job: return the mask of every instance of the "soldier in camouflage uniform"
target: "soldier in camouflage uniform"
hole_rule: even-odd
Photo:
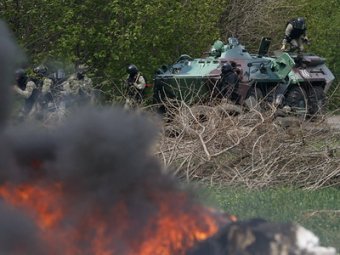
[[[75,74],[72,74],[66,81],[62,83],[62,93],[64,96],[66,106],[70,106],[76,102],[91,102],[92,98],[93,85],[92,80],[88,77],[86,75],[87,67],[84,65],[79,65]]]
[[[141,103],[143,99],[144,94],[144,90],[146,86],[146,82],[145,79],[138,69],[135,65],[132,64],[128,66],[127,70],[128,76],[126,80],[125,81],[125,87],[127,91],[126,101],[124,106],[125,110],[130,108],[135,107]]]
[[[24,69],[18,69],[15,73],[16,83],[13,88],[16,93],[19,97],[24,99],[24,104],[19,113],[18,120],[22,120],[30,114],[37,99],[39,94],[39,91],[37,85],[31,80],[29,80]]]
[[[307,26],[306,25],[304,18],[300,17],[298,17],[298,18],[290,20],[287,24],[285,31],[285,35],[282,44],[281,50],[285,51],[287,50],[287,46],[289,43],[290,47],[290,51],[294,51],[297,50],[299,54],[300,53],[304,50],[304,43],[309,44],[309,41],[306,35]]]
[[[54,96],[52,94],[53,81],[52,79],[48,77],[48,68],[44,65],[39,65],[33,69],[34,75],[33,79],[37,85],[37,86],[40,91],[37,101],[35,105],[35,110],[39,119],[47,118],[47,114],[55,108]]]

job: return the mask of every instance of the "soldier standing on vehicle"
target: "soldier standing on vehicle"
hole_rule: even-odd
[[[219,82],[217,86],[219,91],[219,94],[224,98],[228,98],[236,102],[238,98],[237,89],[239,78],[237,74],[233,69],[232,65],[228,63],[224,63],[221,69],[221,77]]]
[[[128,77],[125,81],[125,86],[127,91],[127,95],[126,100],[124,107],[126,109],[137,106],[137,105],[142,104],[141,103],[143,99],[144,90],[146,86],[146,82],[145,79],[138,69],[134,64],[130,64],[127,68]]]
[[[293,19],[288,22],[285,31],[285,35],[282,44],[281,50],[286,51],[287,49],[287,44],[291,45],[290,46],[290,51],[293,51],[298,50],[298,53],[301,53],[304,49],[303,43],[308,44],[309,44],[309,41],[306,35],[307,26],[305,20],[302,16],[297,18]]]
[[[24,104],[21,109],[19,113],[18,120],[22,120],[28,116],[31,112],[34,105],[35,104],[38,97],[39,93],[38,87],[36,85],[33,81],[28,79],[27,75],[24,69],[17,69],[15,73],[16,84],[13,86],[14,90],[19,97],[24,98]]]

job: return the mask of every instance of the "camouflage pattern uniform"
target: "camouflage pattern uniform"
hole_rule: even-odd
[[[25,84],[20,85],[18,84],[14,85],[14,90],[19,97],[24,98],[24,104],[19,114],[19,119],[23,119],[24,118],[30,114],[37,99],[39,91],[38,92],[38,88],[36,85],[33,81],[29,81]]]
[[[77,102],[81,103],[88,102],[92,102],[92,96],[93,84],[91,79],[85,75],[79,76],[79,74],[72,74],[66,81],[62,83],[62,95],[64,96],[65,106],[70,106],[75,103]]]
[[[51,89],[53,85],[53,80],[47,77],[44,77],[42,81],[41,96],[40,96],[41,98],[39,103],[42,105],[40,106],[45,108],[45,109],[53,107],[53,97]]]
[[[304,43],[308,43],[309,42],[307,37],[306,34],[307,26],[306,28],[305,22],[303,18],[297,18],[288,22],[285,30],[285,34],[284,38],[282,42],[282,46],[281,50],[286,50],[286,47],[289,42],[291,49],[289,50],[293,51],[297,49],[299,53],[303,51],[304,49]]]
[[[127,71],[129,74],[126,79],[125,82],[125,87],[127,91],[127,94],[125,103],[124,108],[127,109],[132,108],[138,106],[142,102],[144,94],[144,90],[146,86],[146,82],[145,79],[136,66],[132,64],[128,66]]]
[[[143,77],[141,73],[137,73],[137,75],[133,77],[128,76],[126,80],[127,94],[126,102],[125,103],[124,108],[127,109],[134,107],[138,105],[142,102],[143,98],[143,92],[146,86],[145,78]]]
[[[76,74],[72,74],[62,85],[64,93],[62,94],[67,95],[69,95],[76,96],[84,94],[86,95],[90,95],[92,91],[93,84],[91,79],[86,76],[85,75],[83,79],[78,79],[77,75]]]
[[[34,111],[37,113],[36,118],[43,119],[44,119],[49,116],[47,114],[53,110],[54,108],[54,102],[52,93],[51,89],[53,86],[53,81],[52,79],[48,77],[48,68],[44,65],[39,65],[33,69],[34,75],[32,78],[35,82],[39,90],[39,94],[34,107]]]
[[[17,85],[14,86],[14,89],[18,95],[19,95],[26,99],[30,98],[33,93],[34,89],[37,89],[37,87],[33,81],[28,81],[25,88],[19,88],[19,86]]]

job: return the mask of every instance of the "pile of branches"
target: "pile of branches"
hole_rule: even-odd
[[[255,108],[247,112],[243,112],[233,106],[226,103],[215,106],[198,105],[190,107],[183,102],[179,106],[171,108],[171,120],[164,124],[163,131],[158,143],[157,154],[163,162],[166,169],[178,177],[190,181],[196,181],[214,184],[243,185],[250,188],[257,188],[281,185],[291,185],[308,189],[315,189],[330,186],[340,186],[340,130],[332,129],[325,120],[328,116],[320,116],[312,121],[294,117],[277,117],[274,110],[262,112]]]

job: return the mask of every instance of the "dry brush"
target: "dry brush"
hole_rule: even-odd
[[[325,121],[326,115],[313,121],[303,121],[294,117],[279,118],[275,116],[274,111],[260,112],[255,109],[241,114],[235,114],[235,107],[224,103],[216,106],[196,106],[190,107],[182,102],[178,107],[173,108],[172,120],[164,124],[157,149],[157,154],[164,163],[165,169],[169,169],[177,176],[188,181],[196,181],[214,184],[243,185],[250,188],[257,188],[281,185],[302,187],[306,189],[315,189],[330,186],[340,186],[340,131],[329,126]]]

